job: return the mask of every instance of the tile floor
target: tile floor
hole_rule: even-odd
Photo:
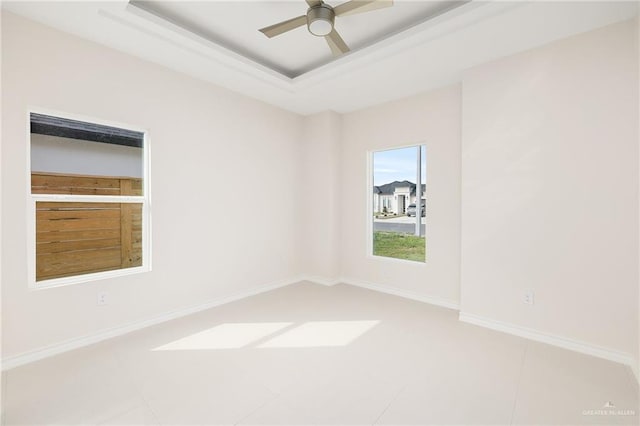
[[[457,312],[345,285],[330,287],[301,283],[142,330],[112,340],[3,372],[3,424],[98,424],[102,425],[167,424],[257,424],[446,425],[526,425],[638,424],[638,387],[628,367],[459,322]],[[636,415],[606,415],[611,409]],[[602,408],[609,400],[616,407]]]

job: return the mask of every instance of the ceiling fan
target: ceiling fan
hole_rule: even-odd
[[[305,0],[309,6],[306,14],[263,28],[259,30],[268,37],[271,38],[302,26],[306,24],[309,32],[313,35],[320,37],[324,37],[334,56],[339,56],[351,50],[334,28],[335,17],[357,14],[391,6],[393,5],[393,0],[352,0],[333,7],[321,0]]]

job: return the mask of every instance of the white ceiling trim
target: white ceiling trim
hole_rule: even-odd
[[[388,59],[415,47],[433,41],[468,25],[476,21],[522,5],[514,3],[502,2],[490,3],[486,2],[472,1],[463,5],[445,12],[411,28],[389,37],[375,44],[352,53],[336,61],[320,67],[294,78],[292,82],[297,89],[303,89],[326,81],[334,77],[356,71],[382,59]]]
[[[274,70],[196,34],[182,27],[134,5],[128,3],[121,13],[111,13],[101,8],[100,12],[104,16],[147,33],[184,49],[201,54],[224,65],[252,76],[257,77],[264,81],[282,89],[289,90],[291,85],[290,78]]]
[[[407,50],[435,40],[468,25],[511,9],[524,6],[525,2],[490,2],[473,0],[429,18],[423,22],[374,44],[344,55],[329,63],[308,72],[292,78],[248,58],[148,11],[129,3],[121,10],[98,10],[100,15],[113,21],[156,38],[161,42],[171,44],[190,53],[202,56],[234,71],[259,80],[288,93],[294,94],[348,73],[356,72],[381,59],[386,60]]]
[[[318,83],[345,72],[350,72],[367,65],[380,58],[387,58],[414,46],[437,38],[476,20],[499,13],[506,9],[522,6],[524,3],[512,3],[502,2],[490,3],[469,0],[468,3],[446,10],[435,16],[430,17],[423,22],[354,52],[350,52],[329,63],[292,78],[216,43],[166,19],[133,4],[127,4],[123,11],[112,12],[100,9],[100,14],[119,23],[156,37],[161,40],[195,53],[203,55],[237,71],[260,79],[265,82],[281,89],[294,93],[313,84]],[[468,17],[469,12],[476,12],[472,17]],[[477,14],[479,8],[484,10]]]

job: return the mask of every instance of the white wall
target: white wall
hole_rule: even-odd
[[[330,282],[338,279],[340,271],[340,253],[338,245],[340,224],[339,219],[345,212],[344,206],[339,206],[339,177],[341,161],[339,155],[341,139],[342,119],[339,114],[332,112],[325,112],[304,118],[300,150],[300,184],[301,192],[298,213],[298,239],[301,271],[310,277]]]
[[[343,277],[353,281],[361,281],[391,287],[412,295],[429,297],[457,304],[459,299],[460,233],[460,171],[461,87],[457,85],[406,99],[389,103],[344,115],[341,157],[341,238],[340,243]],[[367,248],[367,241],[371,238],[367,223],[371,220],[367,199],[372,190],[367,184],[367,164],[368,152],[423,143],[427,146],[427,170],[428,218],[426,227],[427,263],[410,262],[371,256]]]
[[[2,17],[2,316],[3,358],[130,322],[145,319],[183,307],[196,305],[270,282],[291,279],[298,266],[295,262],[295,229],[290,225],[295,218],[297,145],[301,135],[301,117],[100,46],[3,12]],[[153,229],[153,272],[143,274],[37,291],[27,289],[26,241],[27,229],[28,126],[27,107],[32,106],[147,128],[151,152],[151,186]],[[109,292],[109,306],[97,307],[95,299],[99,291]]]
[[[620,24],[481,66],[466,73],[464,83],[341,116],[330,112],[303,118],[3,12],[2,23],[2,271],[3,358],[227,295],[269,282],[290,279],[301,273],[332,280],[342,276],[350,281],[379,284],[399,292],[456,305],[461,299],[462,311],[638,355],[638,191],[638,56],[633,23]],[[26,249],[28,160],[27,105],[143,127],[149,131],[153,217],[153,271],[145,274],[39,291],[27,291]],[[369,232],[367,157],[371,151],[425,143],[427,145],[428,222],[426,264],[371,257],[367,251]],[[523,289],[536,290],[536,304],[529,308],[520,303]],[[110,300],[108,307],[95,307],[97,292],[108,291]],[[461,223],[464,238],[461,263]]]
[[[638,346],[638,85],[637,51],[634,21],[628,21],[567,39],[533,50],[483,65],[468,71],[463,80],[462,209],[462,312],[576,340],[637,356]],[[535,291],[535,303],[532,307],[522,303],[523,294],[528,288]]]
[[[143,177],[143,149],[134,147],[80,140],[40,134],[31,134],[30,152],[31,166],[31,171],[108,176],[133,177]]]

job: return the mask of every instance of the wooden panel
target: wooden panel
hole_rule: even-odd
[[[113,229],[100,229],[90,230],[68,231],[37,232],[36,238],[37,242],[59,242],[70,241],[93,240],[116,238],[120,238],[120,228],[115,228]]]
[[[115,203],[102,203],[70,202],[43,202],[41,201],[37,203],[36,209],[37,211],[44,210],[50,210],[54,211],[65,210],[84,210],[107,209],[113,208],[114,209],[119,209],[119,204]]]
[[[121,195],[136,196],[141,196],[143,191],[142,190],[142,179],[130,178],[122,178],[120,181],[120,185]]]
[[[131,179],[132,187],[131,186],[132,194],[130,195],[135,195],[139,196],[143,195],[143,192],[142,179]]]
[[[121,216],[120,220],[121,232],[121,261],[123,267],[131,267],[133,260],[132,233],[132,209],[130,204],[123,204],[121,208]]]
[[[40,254],[65,252],[102,248],[120,248],[120,238],[107,238],[105,239],[90,239],[71,241],[39,242],[37,244],[37,253]]]
[[[57,194],[80,195],[142,195],[142,179],[129,177],[118,177],[83,175],[67,175],[54,173],[36,172],[31,173],[31,189],[33,194]]]
[[[84,274],[102,272],[115,270],[122,269],[118,266],[112,266],[104,268],[95,268],[89,271],[79,271],[63,272],[59,272],[54,275],[49,276],[41,279],[49,279],[56,278],[71,277],[80,275]]]
[[[74,195],[100,195],[115,196],[120,195],[119,189],[103,188],[81,188],[59,187],[51,187],[47,188],[41,187],[36,187],[32,186],[32,194],[51,194]]]
[[[36,202],[36,279],[40,280],[138,266],[142,266],[142,204],[117,203],[49,202]],[[109,195],[142,195],[143,179],[125,177],[71,175],[36,172],[31,175],[32,194]]]
[[[131,211],[131,222],[132,226],[131,231],[131,257],[130,266],[141,266],[142,264],[142,204],[129,204]]]
[[[102,209],[79,209],[57,210],[36,210],[36,219],[40,221],[51,220],[49,221],[64,220],[97,219],[95,218],[108,219],[115,219],[120,217],[120,204],[113,204],[116,208]]]
[[[54,174],[50,174],[32,173],[31,184],[33,194],[58,194],[81,195],[120,195],[120,179],[89,176],[70,176]]]
[[[61,276],[61,274],[80,273],[89,273],[97,270],[116,269],[120,269],[120,248],[108,248],[104,249],[81,250],[69,252],[45,254],[37,254],[36,259],[36,276],[49,278]]]
[[[120,203],[36,202],[36,281],[48,279],[138,266],[142,266],[142,233],[141,220],[142,204]]]
[[[48,220],[42,220],[38,222],[36,228],[37,232],[53,231],[58,230],[78,230],[101,229],[116,229],[120,227],[120,218],[100,218],[80,219],[68,218],[70,219]]]
[[[59,186],[70,187],[113,188],[120,188],[120,178],[89,176],[91,175],[64,175],[52,173],[44,173],[34,172],[32,175],[32,186],[53,187],[61,187]]]

